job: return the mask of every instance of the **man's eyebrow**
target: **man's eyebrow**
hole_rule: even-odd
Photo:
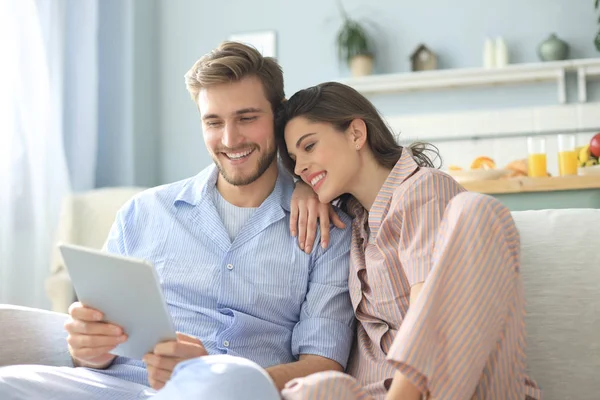
[[[202,116],[202,120],[205,120],[218,118],[218,115],[216,114],[204,114],[206,115]]]
[[[296,143],[296,148],[300,148],[299,147],[302,141],[308,137],[309,137],[316,134],[317,133],[309,133],[300,137]]]
[[[245,108],[238,110],[235,111],[235,115],[241,115],[251,113],[262,113],[263,111],[262,109],[253,107],[247,107],[249,108]],[[219,118],[219,115],[213,113],[211,114],[207,114],[202,117],[203,120]]]
[[[250,113],[262,113],[263,111],[262,109],[253,107],[250,107],[242,109],[236,111],[235,114],[238,115]]]

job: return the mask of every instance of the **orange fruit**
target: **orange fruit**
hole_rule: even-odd
[[[495,169],[496,167],[495,161],[490,158],[484,156],[480,156],[475,159],[471,165],[471,169]]]
[[[459,166],[453,165],[449,165],[448,168],[448,170],[453,171],[459,171],[464,170]]]

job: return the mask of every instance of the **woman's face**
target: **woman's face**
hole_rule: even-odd
[[[322,203],[328,203],[343,194],[349,192],[353,179],[357,174],[359,165],[358,151],[349,128],[347,133],[335,130],[333,126],[327,123],[313,122],[304,117],[295,117],[286,124],[285,131],[285,141],[288,153],[295,162],[295,172],[301,179],[312,187]]]

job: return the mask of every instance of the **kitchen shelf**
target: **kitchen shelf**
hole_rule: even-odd
[[[587,102],[587,80],[592,77],[600,77],[600,58],[587,59],[571,60],[536,63],[511,64],[501,68],[476,68],[454,69],[391,74],[379,74],[362,77],[343,79],[338,81],[352,87],[363,94],[378,94],[407,92],[442,89],[463,88],[527,83],[550,82],[556,82],[559,103],[566,104],[566,92],[565,77],[567,72],[576,72],[578,80],[578,102]]]
[[[569,176],[561,177],[531,178],[527,177],[479,181],[463,182],[462,184],[467,190],[486,194],[501,194],[516,193],[539,192],[596,189],[600,189],[600,175],[587,175],[583,176]]]

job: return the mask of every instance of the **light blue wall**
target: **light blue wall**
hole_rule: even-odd
[[[132,105],[133,115],[133,140],[135,145],[133,155],[133,183],[139,186],[152,186],[158,182],[160,170],[158,142],[160,119],[159,107],[160,103],[159,42],[160,31],[157,0],[136,0],[134,4],[133,27],[133,68],[131,72],[134,96]]]
[[[101,0],[99,4],[98,55],[98,153],[96,177],[96,186],[153,186],[159,182],[160,156],[157,146],[159,138],[160,75],[159,70],[159,37],[158,4],[157,0]]]
[[[110,186],[121,186],[133,184],[133,169],[132,165],[134,144],[133,139],[131,105],[134,97],[131,82],[130,71],[132,67],[132,29],[133,5],[131,1],[111,0],[99,1],[98,64],[98,151],[96,181],[97,187]]]
[[[251,2],[244,0],[217,1],[197,0],[159,0],[160,100],[160,161],[159,182],[169,182],[192,175],[211,162],[204,147],[197,110],[185,90],[183,75],[198,58],[233,33],[272,29],[277,32],[277,53],[285,72],[287,96],[306,86],[347,75],[346,69],[339,67],[333,40],[340,21],[334,0],[306,0],[297,2],[274,0]],[[536,46],[553,31],[571,44],[571,58],[600,57],[591,43],[597,30],[597,19],[592,0],[520,0],[488,1],[474,0],[392,1],[345,0],[344,5],[353,16],[367,18],[376,23],[378,48],[377,73],[405,72],[409,70],[408,55],[422,41],[439,54],[441,68],[481,67],[483,43],[486,36],[503,36],[509,45],[511,62],[536,62]],[[463,108],[503,107],[533,104],[556,104],[556,89],[554,84],[475,91],[453,91],[372,98],[384,114],[443,111]],[[593,85],[590,101],[600,101],[600,87]],[[575,91],[569,90],[569,101],[573,100]]]

